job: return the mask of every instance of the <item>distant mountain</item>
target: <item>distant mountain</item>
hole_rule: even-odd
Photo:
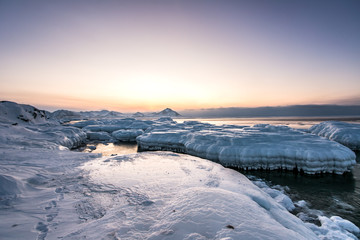
[[[292,116],[307,117],[313,117],[336,116],[360,116],[360,106],[358,105],[351,106],[331,105],[294,105],[290,106],[268,107],[246,108],[218,108],[208,109],[190,110],[186,110],[181,112],[182,116],[187,117],[212,118],[227,117],[288,117]]]
[[[114,111],[104,110],[100,110],[102,111],[83,111],[79,113],[84,117],[82,118],[112,118],[123,117],[124,115],[123,113]]]
[[[143,117],[146,115],[140,112],[137,112],[135,113],[131,116],[136,117]]]
[[[71,121],[75,120],[79,120],[83,118],[82,117],[80,113],[67,110],[58,110],[56,111],[55,111],[49,115],[50,118],[58,121],[62,123]]]
[[[161,116],[174,117],[181,116],[180,114],[173,110],[169,108],[167,108],[159,112],[155,113],[152,114],[155,116],[159,116],[163,117]]]
[[[48,121],[49,112],[42,110],[40,110],[32,106],[23,104],[19,104],[14,102],[6,101],[1,101],[0,104],[0,122],[10,123],[14,125],[21,124],[36,124],[47,123]]]

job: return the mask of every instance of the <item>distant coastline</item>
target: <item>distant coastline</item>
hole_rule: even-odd
[[[239,107],[221,108],[217,108],[193,110],[178,111],[185,118],[285,118],[286,120],[290,120],[287,118],[299,118],[303,119],[312,118],[316,118],[321,120],[326,119],[332,119],[341,120],[342,118],[346,119],[353,118],[357,119],[360,118],[360,105],[343,106],[339,105],[294,105],[290,106],[266,107],[247,108]]]

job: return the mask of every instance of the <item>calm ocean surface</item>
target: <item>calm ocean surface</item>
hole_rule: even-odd
[[[308,203],[306,209],[297,209],[296,211],[306,212],[307,216],[313,218],[316,223],[316,210],[320,210],[324,216],[339,216],[352,222],[360,228],[360,154],[357,152],[357,164],[354,168],[351,174],[342,175],[306,176],[294,175],[293,173],[272,171],[268,172],[253,171],[248,173],[242,172],[251,179],[256,178],[263,180],[271,187],[284,189],[289,197],[295,202],[300,200],[304,200]],[[238,125],[245,125],[249,126],[262,123],[277,125],[285,125],[293,128],[306,129],[319,122],[330,120],[336,120],[360,124],[360,118],[353,117],[331,118],[278,118],[228,118],[206,119],[174,119],[175,121],[180,122],[191,120],[209,123],[217,125],[229,124]],[[97,146],[95,152],[103,153],[103,155],[120,154],[128,154],[137,152],[137,144],[111,144],[92,144]]]

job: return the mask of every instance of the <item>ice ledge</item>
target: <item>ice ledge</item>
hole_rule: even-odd
[[[218,162],[225,166],[246,169],[266,169],[273,170],[277,169],[298,170],[308,174],[325,173],[333,173],[340,174],[350,171],[355,163],[356,156],[351,150],[342,145],[315,135],[309,134],[289,128],[285,126],[275,126],[262,124],[251,127],[243,127],[229,126],[217,127],[212,125],[192,122],[186,122],[182,124],[175,124],[152,129],[136,138],[140,151],[162,150],[184,153]]]

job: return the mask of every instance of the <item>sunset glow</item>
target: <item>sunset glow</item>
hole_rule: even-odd
[[[105,109],[123,111],[147,111],[171,107],[177,110],[219,107],[245,107],[302,104],[359,104],[360,88],[360,4],[356,1],[320,1],[315,4],[311,1],[247,1],[184,1],[179,2],[163,1],[31,1],[0,1],[0,95],[3,100],[10,100],[52,109],[61,108],[84,110]]]

